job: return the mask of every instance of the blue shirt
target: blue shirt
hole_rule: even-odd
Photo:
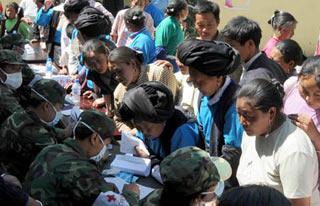
[[[173,152],[180,148],[182,148],[188,146],[200,146],[200,142],[199,131],[198,126],[196,122],[189,122],[184,124],[183,124],[175,130],[175,131],[171,139],[171,152]],[[151,149],[154,154],[159,157],[164,158],[165,154],[164,150],[161,145],[160,140],[159,138],[149,139],[145,139],[143,134],[139,131],[138,130],[137,135],[137,136],[144,141],[149,149]]]
[[[128,40],[126,41],[131,41],[131,43],[127,46],[131,48],[142,52],[144,57],[144,62],[145,64],[149,64],[155,61],[156,57],[156,49],[155,44],[149,32],[145,26],[144,28],[137,32],[133,33],[130,35]]]
[[[48,26],[51,20],[51,18],[53,14],[53,8],[48,9],[46,12],[42,8],[38,10],[35,20],[35,24],[39,25],[40,26]]]
[[[168,0],[153,0],[150,2],[164,13],[166,9],[166,8],[168,5]]]
[[[243,128],[239,121],[236,109],[235,102],[230,106],[230,107],[227,112],[225,118],[225,122],[223,130],[224,140],[225,140],[225,144],[230,145],[236,147],[240,147],[241,145],[242,136],[243,132]],[[205,96],[204,95],[201,99],[198,116],[198,121],[201,126],[202,124],[204,134],[205,136],[205,141],[206,145],[210,146],[210,140],[212,132],[212,126],[214,122],[214,117],[213,115],[216,109],[220,109],[216,107],[217,104],[210,105],[209,102],[209,98]]]
[[[164,16],[163,12],[151,3],[149,3],[144,9],[145,12],[149,13],[152,17],[154,21],[154,27],[157,27],[164,18]]]

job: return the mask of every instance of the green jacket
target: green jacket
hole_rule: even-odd
[[[33,197],[40,200],[44,205],[57,206],[67,206],[72,205],[91,206],[97,197],[101,192],[112,191],[116,191],[115,187],[112,184],[106,183],[102,175],[99,171],[96,164],[92,161],[88,159],[84,151],[77,142],[75,139],[68,138],[61,144],[49,146],[42,150],[31,165],[28,173],[26,177],[25,186],[26,191]],[[138,196],[133,194],[132,192],[127,191],[122,194],[126,198],[130,205],[138,205]]]
[[[65,137],[63,129],[56,128],[52,128],[42,123],[38,117],[34,112],[26,110],[13,113],[6,121],[4,121],[0,128],[0,161],[2,168],[11,174],[17,176],[20,181],[23,181],[24,177],[28,170],[29,166],[39,152],[45,147],[49,145],[56,144],[60,139],[60,143]]]

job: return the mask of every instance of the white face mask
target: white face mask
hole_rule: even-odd
[[[103,147],[97,155],[90,157],[90,159],[95,160],[93,161],[98,162],[104,157],[107,150],[107,148],[105,144],[103,143],[104,146]],[[100,135],[99,138],[101,139]],[[101,141],[103,142],[102,139]]]
[[[21,71],[19,72],[14,73],[10,74],[7,73],[1,69],[0,70],[6,75],[6,79],[3,83],[7,85],[12,87],[14,89],[18,89],[22,84],[22,73]]]
[[[51,127],[53,127],[61,120],[62,114],[60,111],[58,112],[54,105],[46,98],[35,90],[34,89],[30,89],[40,97],[50,104],[51,105],[55,112],[55,116],[52,121],[48,122],[44,121],[45,120],[40,119],[40,121],[47,125]]]
[[[99,138],[101,142],[104,146],[103,147],[99,152],[98,154],[91,157],[90,158],[90,159],[96,161],[94,162],[99,162],[105,155],[107,151],[107,147],[106,145],[99,134]],[[91,128],[93,127],[91,127],[87,124],[85,122],[81,121],[81,116],[78,121],[75,125],[73,129],[74,139],[76,139],[75,136],[75,132],[76,128],[79,124],[83,124],[85,126],[91,131],[94,133],[97,133],[96,131]]]
[[[218,183],[214,191],[213,191],[217,197],[220,197],[222,194],[224,190],[224,188],[225,186],[223,181],[222,181],[218,182]],[[214,205],[215,202],[217,198],[214,198],[212,201],[208,202],[200,201],[198,205],[201,206],[210,206]],[[201,193],[203,194],[207,193],[205,192]],[[212,192],[207,192],[210,193]]]

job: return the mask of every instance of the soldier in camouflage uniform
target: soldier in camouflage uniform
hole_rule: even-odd
[[[46,146],[61,142],[72,133],[72,125],[71,125],[65,129],[62,129],[49,124],[57,116],[59,116],[58,112],[63,105],[65,93],[64,88],[57,82],[53,80],[43,79],[38,81],[28,93],[28,108],[24,111],[19,111],[15,112],[4,121],[0,129],[0,160],[2,168],[11,174],[17,176],[20,181],[22,181],[27,171],[29,166],[39,152]]]
[[[74,130],[74,138],[69,138],[65,140],[63,144],[49,146],[42,150],[31,165],[25,181],[25,189],[34,197],[38,199],[45,205],[55,206],[58,205],[72,205],[91,206],[101,192],[111,191],[112,193],[108,197],[115,199],[119,198],[119,194],[114,193],[115,189],[112,184],[106,183],[102,175],[99,171],[96,163],[100,161],[105,154],[107,141],[110,141],[115,128],[114,123],[103,113],[93,110],[89,110],[82,112]],[[138,205],[138,195],[130,190],[124,190],[122,198],[132,205]],[[122,202],[122,205],[129,205]]]
[[[202,203],[215,201],[216,194],[216,189],[218,182],[228,179],[231,175],[231,168],[228,162],[222,158],[214,157],[210,157],[210,154],[196,147],[185,147],[180,149],[179,149],[172,153],[163,160],[160,165],[160,172],[164,187],[163,189],[159,189],[154,191],[145,198],[140,201],[140,205],[145,206],[168,205],[205,205]]]
[[[19,99],[17,95],[16,91],[21,85],[23,80],[22,78],[22,74],[21,70],[24,63],[20,55],[13,51],[9,50],[0,50],[0,94],[1,98],[0,105],[0,124],[15,111],[22,111],[23,109],[19,102]]]

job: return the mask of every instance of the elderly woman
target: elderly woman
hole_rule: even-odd
[[[162,159],[177,149],[187,146],[193,146],[204,147],[204,143],[200,132],[196,122],[189,121],[187,117],[180,111],[174,108],[173,96],[170,90],[164,85],[159,82],[147,82],[126,92],[119,110],[120,118],[129,125],[129,124],[138,129],[137,136],[143,139],[148,148],[150,154],[155,155],[158,159]],[[142,156],[147,156],[138,150],[137,152]]]
[[[273,187],[283,193],[291,202],[293,206],[313,206],[320,205],[320,196],[317,183],[318,177],[318,164],[316,152],[312,143],[306,133],[296,126],[281,112],[283,104],[281,86],[278,82],[273,84],[267,80],[261,79],[256,79],[242,87],[238,93],[236,105],[240,121],[244,128],[245,132],[242,141],[242,154],[237,172],[237,177],[240,185],[255,184],[261,184]]]
[[[160,172],[164,185],[163,189],[156,190],[150,194],[144,199],[140,201],[140,205],[145,206],[155,206],[178,205],[186,205],[190,206],[205,205],[214,205],[220,188],[218,183],[227,179],[231,176],[231,169],[229,164],[223,158],[213,158],[206,152],[196,147],[185,147],[174,152],[164,159],[160,165]]]
[[[204,130],[206,146],[210,149],[210,153],[216,155],[222,155],[222,145],[229,145],[235,147],[240,147],[242,134],[242,128],[236,114],[234,95],[238,87],[227,75],[233,72],[238,66],[240,62],[239,54],[230,46],[222,42],[198,40],[187,40],[178,47],[177,55],[181,63],[189,67],[190,80],[192,81],[195,87],[199,89],[201,97],[198,110],[198,121]]]
[[[108,60],[111,71],[115,72],[116,78],[120,83],[116,88],[114,92],[114,105],[116,110],[118,109],[121,103],[124,96],[125,92],[145,82],[150,81],[157,81],[161,82],[167,86],[172,92],[175,100],[177,92],[177,82],[173,73],[172,68],[165,66],[158,66],[154,64],[146,65],[143,64],[143,55],[129,48],[125,47],[119,47],[110,52]],[[127,126],[123,125],[116,116],[115,118],[118,129],[123,130],[130,130]]]

